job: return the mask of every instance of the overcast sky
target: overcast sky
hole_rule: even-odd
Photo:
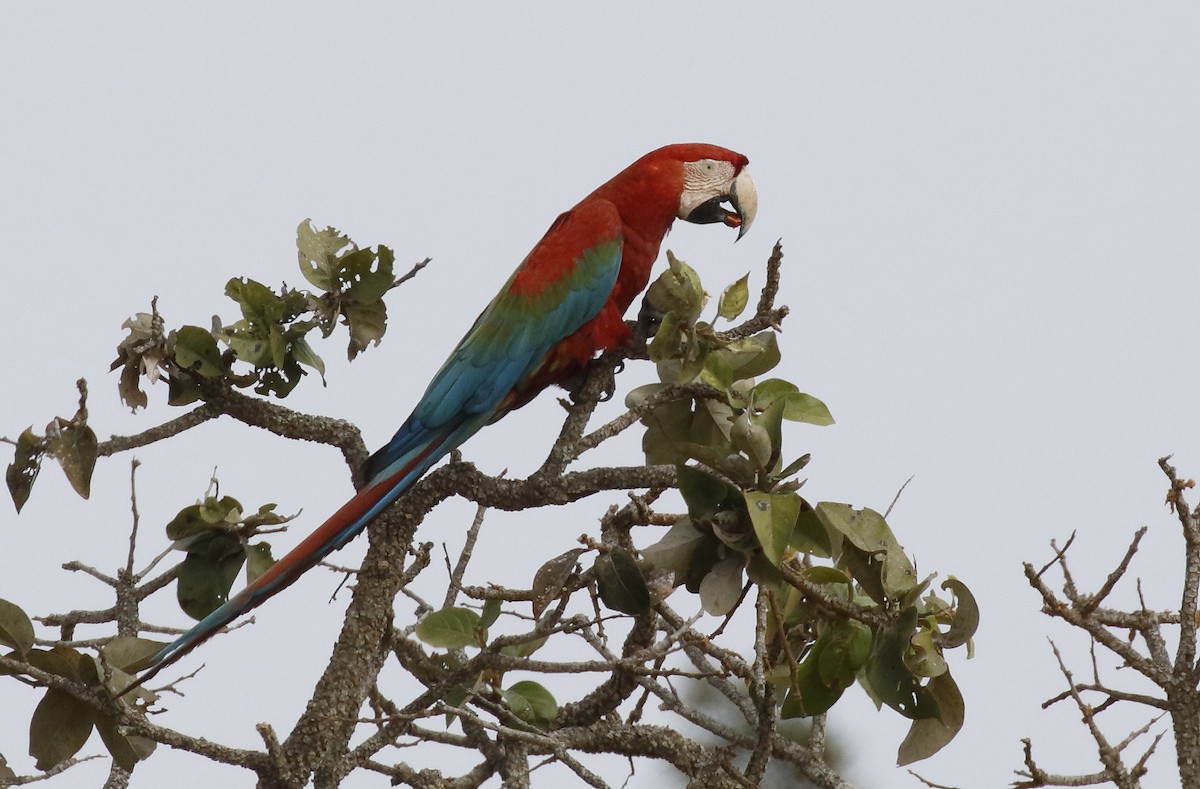
[[[760,191],[760,216],[738,245],[723,227],[677,227],[666,243],[716,290],[750,270],[754,286],[776,238],[786,245],[784,375],[829,404],[837,425],[793,430],[788,446],[812,452],[807,497],[884,509],[911,475],[890,522],[923,571],[959,576],[974,590],[984,612],[973,661],[951,658],[968,707],[964,732],[918,771],[941,784],[1003,786],[1021,764],[1020,737],[1032,737],[1046,769],[1085,773],[1099,768],[1075,713],[1038,708],[1062,687],[1046,638],[1052,635],[1086,675],[1086,644],[1043,618],[1020,564],[1049,560],[1048,540],[1079,531],[1073,558],[1081,586],[1094,590],[1140,524],[1151,528],[1134,566],[1152,608],[1176,607],[1182,545],[1155,459],[1173,451],[1182,475],[1200,476],[1200,341],[1196,313],[1200,240],[1200,12],[1195,5],[1146,3],[691,4],[482,4],[453,12],[448,4],[131,4],[6,4],[0,31],[0,231],[4,239],[4,383],[0,385],[0,436],[74,412],[76,377],[91,382],[91,422],[100,436],[138,431],[176,415],[157,386],[149,412],[129,416],[107,371],[125,319],[157,297],[169,325],[236,318],[222,286],[233,275],[296,283],[294,228],[304,218],[340,227],[363,245],[389,244],[402,264],[432,256],[434,264],[389,298],[392,325],[384,344],[347,367],[341,337],[318,350],[331,362],[328,387],[304,385],[288,405],[357,422],[373,448],[392,435],[454,342],[557,214],[644,152],[670,142],[711,141],[747,154]],[[320,671],[344,614],[345,596],[326,604],[338,578],[318,572],[258,612],[258,624],[210,643],[179,667],[209,666],[159,722],[233,745],[260,747],[255,722],[289,730]],[[202,493],[215,466],[225,494],[302,513],[292,534],[274,539],[279,555],[351,493],[340,455],[222,422],[138,453],[144,558],[164,547],[161,524]],[[127,550],[129,457],[100,462],[88,503],[74,498],[58,470],[46,468],[24,513],[0,505],[0,596],[40,613],[105,604],[96,583],[58,569],[71,558],[113,571]],[[857,755],[847,777],[865,787],[918,785],[892,762],[908,723],[851,688],[830,723]],[[496,517],[483,537],[495,558],[484,579],[527,585],[533,571],[502,552],[506,545],[547,557],[567,549],[610,502],[598,500],[534,523]],[[487,470],[530,471],[552,441],[559,406],[546,396],[467,443],[466,455]],[[163,748],[134,777],[133,786],[252,785],[251,778]],[[0,751],[19,772],[31,772],[25,722],[37,697],[1,683]],[[434,512],[419,537],[456,544],[472,510],[453,503]],[[1145,785],[1166,788],[1177,782],[1168,736]],[[50,785],[100,785],[108,764],[99,760]],[[147,612],[162,623],[185,623],[166,599]],[[1148,718],[1140,709],[1111,731],[1119,739]],[[364,549],[356,543],[334,558],[352,565]],[[384,786],[384,780],[359,775],[349,786]],[[647,375],[635,369],[619,383],[624,390]],[[630,786],[656,785],[644,772]],[[1128,582],[1116,601],[1135,600]]]

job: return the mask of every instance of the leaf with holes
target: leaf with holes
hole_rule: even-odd
[[[46,445],[48,449],[58,460],[72,487],[82,498],[87,499],[90,494],[90,482],[98,454],[98,442],[94,431],[85,423],[56,418],[47,426]]]
[[[211,332],[196,326],[186,325],[175,331],[175,362],[182,368],[206,378],[218,377],[224,374],[224,366],[217,343]]]
[[[532,604],[534,616],[539,616],[553,600],[558,597],[573,572],[579,558],[586,550],[581,548],[569,550],[546,562],[536,571],[532,585],[533,599]]]
[[[17,512],[21,510],[28,499],[33,484],[40,470],[41,460],[45,450],[42,438],[33,433],[28,427],[17,439],[14,461],[7,467],[6,482]]]

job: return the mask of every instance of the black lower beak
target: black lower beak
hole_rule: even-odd
[[[699,205],[688,214],[686,221],[696,224],[707,224],[727,221],[728,210],[722,204],[727,198],[719,196],[710,199]]]

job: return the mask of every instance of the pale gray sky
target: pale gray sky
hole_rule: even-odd
[[[786,244],[784,374],[831,405],[837,426],[793,430],[789,446],[813,452],[807,496],[883,509],[914,474],[890,521],[923,570],[961,576],[977,594],[984,613],[975,660],[951,663],[967,700],[967,724],[956,741],[917,770],[941,784],[1003,786],[1020,764],[1020,737],[1032,737],[1049,770],[1092,771],[1097,763],[1074,713],[1038,709],[1061,685],[1045,636],[1055,636],[1086,673],[1084,644],[1040,616],[1019,562],[1048,560],[1048,539],[1079,530],[1074,560],[1081,584],[1094,589],[1140,524],[1152,527],[1135,566],[1152,608],[1174,607],[1181,544],[1154,460],[1174,451],[1181,473],[1200,477],[1196,298],[1200,244],[1200,9],[1184,4],[691,4],[355,5],[7,4],[0,30],[0,231],[6,239],[5,379],[0,391],[0,435],[73,413],[77,376],[91,381],[91,422],[101,436],[136,431],[175,415],[155,389],[148,415],[123,412],[108,368],[124,320],[157,296],[167,322],[207,325],[211,315],[234,316],[222,286],[232,275],[295,283],[294,226],[305,217],[340,227],[363,245],[390,244],[402,263],[432,256],[432,266],[390,298],[391,329],[383,345],[345,366],[339,338],[319,350],[331,364],[328,388],[305,386],[287,404],[356,421],[373,447],[390,437],[462,331],[556,215],[642,153],[669,142],[710,141],[747,153],[760,190],[760,217],[741,244],[715,227],[677,227],[666,243],[716,290],[751,269],[753,284],[776,238]],[[318,572],[258,612],[258,624],[210,643],[180,667],[209,666],[160,723],[257,748],[256,721],[287,730],[300,711],[340,623],[345,599],[325,604],[338,579]],[[303,512],[289,546],[351,492],[339,455],[221,423],[138,453],[145,557],[162,547],[160,525],[202,493],[215,465],[228,495]],[[70,558],[113,569],[127,550],[129,464],[127,457],[100,463],[89,503],[74,498],[57,469],[45,469],[22,516],[0,505],[0,596],[41,612],[81,607],[99,587],[57,568]],[[865,787],[918,785],[891,762],[908,725],[851,689],[830,720],[858,753],[847,777]],[[500,552],[515,543],[540,556],[564,551],[609,503],[597,500],[529,524],[497,517],[485,534],[498,580],[526,584],[533,571]],[[546,396],[469,442],[465,453],[490,471],[531,469],[552,439],[559,406]],[[252,785],[252,780],[163,749],[136,772],[133,787]],[[4,683],[0,751],[18,771],[30,771],[25,724],[36,697]],[[470,518],[469,506],[439,508],[419,536],[455,545]],[[1173,754],[1165,742],[1145,786],[1173,786]],[[106,765],[77,767],[60,785],[99,785]],[[152,609],[158,621],[184,623],[167,599]],[[353,564],[364,548],[355,543],[335,558]],[[625,390],[647,374],[636,370],[619,382]],[[353,786],[385,785],[364,775]],[[655,785],[644,772],[630,786]]]

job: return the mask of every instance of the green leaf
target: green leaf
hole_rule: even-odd
[[[596,559],[593,567],[601,600],[609,609],[632,615],[641,615],[649,611],[651,601],[648,587],[636,561],[628,551],[622,548],[616,548],[607,554],[603,554]]]
[[[480,626],[484,628],[490,628],[497,620],[502,612],[502,601],[496,598],[491,598],[486,601],[482,608],[481,615]]]
[[[695,551],[708,537],[693,526],[690,518],[685,516],[677,521],[658,542],[641,550],[641,554],[656,569],[675,572],[677,583],[681,582],[691,562]]]
[[[632,409],[640,406],[652,396],[666,388],[669,384],[659,383],[652,383],[637,387],[630,391],[625,398],[625,407]]]
[[[516,716],[543,729],[549,727],[557,717],[558,711],[556,700],[548,690],[538,683],[531,681],[521,681],[500,692],[509,708]]]
[[[717,310],[719,316],[731,321],[737,318],[745,309],[748,303],[749,292],[748,287],[749,272],[723,291],[719,299]]]
[[[167,643],[130,636],[120,636],[105,644],[101,651],[105,660],[110,665],[128,673],[140,671],[150,666],[149,659],[159,652]]]
[[[90,494],[90,482],[98,454],[98,440],[90,427],[83,423],[57,418],[47,425],[46,447],[57,458],[72,487],[82,498],[87,499]]]
[[[217,343],[211,332],[197,326],[185,325],[175,332],[175,361],[182,368],[196,373],[207,378],[222,376],[225,371]]]
[[[33,649],[28,652],[25,657],[28,663],[44,671],[72,680],[81,681],[82,677],[80,666],[83,655],[72,648],[57,646],[49,650]]]
[[[261,506],[255,514],[245,517],[242,522],[250,530],[255,531],[264,526],[273,526],[287,523],[295,519],[299,513],[289,516],[285,516],[275,512],[276,503],[268,503]]]
[[[744,556],[734,555],[720,560],[716,563],[699,584],[698,592],[702,606],[707,613],[718,616],[724,616],[732,611],[741,597],[744,586],[743,577]]]
[[[200,399],[201,393],[199,385],[196,381],[180,376],[174,376],[168,379],[168,405],[179,407],[193,403]]]
[[[789,477],[795,474],[806,466],[811,461],[811,454],[805,454],[791,462],[788,466],[784,468],[774,475],[774,479],[779,480],[785,480]]]
[[[794,550],[826,558],[832,556],[832,547],[829,533],[812,507],[806,500],[801,499],[801,505],[789,543]]]
[[[560,595],[565,585],[573,573],[579,558],[586,551],[582,547],[567,551],[541,565],[535,574],[531,589],[533,593],[532,608],[535,616],[540,616],[549,604]]]
[[[296,362],[316,370],[320,376],[323,384],[325,384],[325,365],[322,358],[313,350],[311,346],[304,337],[298,337],[292,341],[291,346],[292,355]]]
[[[283,298],[278,295],[264,284],[248,278],[232,278],[226,284],[225,292],[226,296],[237,302],[247,325],[240,327],[244,330],[255,329],[262,329],[261,339],[266,339],[266,331],[269,327],[278,323],[283,319],[287,311],[287,306]]]
[[[937,752],[954,738],[963,725],[965,714],[965,706],[962,694],[948,671],[929,681],[926,691],[938,709],[938,716],[914,721],[907,736],[899,747],[897,763],[902,766],[927,758]]]
[[[822,502],[815,507],[817,516],[829,532],[839,534],[847,541],[843,559],[856,577],[876,602],[882,603],[901,596],[917,584],[915,569],[881,515],[868,508],[856,510],[845,504]],[[858,549],[859,554],[849,550],[850,544]]]
[[[839,651],[833,642],[836,629],[827,629],[816,641],[796,670],[796,685],[791,689],[780,711],[782,718],[809,717],[827,712],[840,698],[846,689],[853,681],[856,669],[852,671],[845,658],[845,654]]]
[[[714,352],[707,355],[700,377],[701,382],[706,383],[722,391],[726,391],[733,385],[733,370],[726,355]]]
[[[956,578],[950,577],[941,585],[941,589],[947,589],[953,592],[957,602],[953,619],[949,631],[940,638],[943,648],[954,648],[966,643],[972,638],[978,627],[980,619],[980,613],[975,599],[965,584]]]
[[[930,678],[938,676],[948,671],[948,666],[934,641],[934,633],[930,630],[922,629],[910,638],[909,647],[904,656],[906,666],[912,675]]]
[[[29,618],[21,608],[6,600],[0,599],[0,643],[17,651],[21,656],[25,656],[33,647],[35,638],[33,626]]]
[[[823,426],[833,424],[834,420],[827,406],[820,400],[808,394],[796,392],[786,397],[783,417],[788,420]]]
[[[228,531],[228,527],[241,521],[242,507],[236,499],[226,496],[218,500],[214,497],[207,497],[204,501],[181,509],[166,527],[167,538],[178,543],[188,544],[197,537],[207,535],[214,532],[223,533]],[[275,505],[267,505],[256,515],[247,520],[258,518],[255,525],[272,522],[263,510]]]
[[[669,268],[650,285],[645,298],[657,311],[664,314],[672,311],[676,312],[681,324],[690,325],[695,322],[704,306],[705,294],[699,277],[691,267],[677,259],[670,250],[666,252]]]
[[[264,541],[252,544],[247,544],[244,548],[247,572],[247,584],[252,583],[275,564],[275,560],[271,554],[270,545]]]
[[[936,701],[910,672],[903,658],[917,622],[917,611],[908,607],[893,624],[881,627],[875,632],[863,679],[873,696],[906,717],[914,720],[937,717],[938,709]]]
[[[704,579],[721,558],[722,549],[720,540],[714,535],[705,535],[705,539],[695,548],[684,581],[689,592],[698,593],[700,586]]]
[[[30,724],[30,739],[29,754],[35,758],[37,769],[46,771],[71,758],[81,749],[90,736],[94,722],[94,715],[90,705],[59,689],[50,688],[35,709]]]
[[[305,219],[297,228],[297,244],[300,269],[307,280],[316,287],[327,292],[340,289],[335,272],[335,262],[340,252],[351,245],[350,239],[330,226],[319,232],[314,229],[310,219]]]
[[[783,402],[777,401],[753,418],[756,423],[765,430],[769,438],[771,451],[767,462],[760,467],[767,470],[776,468],[782,451],[782,419],[785,408]]]
[[[773,450],[770,434],[767,429],[751,420],[749,413],[745,412],[735,420],[730,436],[733,446],[744,454],[759,468],[769,468]]]
[[[390,249],[381,246],[378,253],[369,249],[355,250],[344,255],[338,262],[338,274],[345,287],[346,295],[362,305],[378,301],[392,288],[394,282],[393,267],[394,257]]]
[[[457,607],[448,607],[429,614],[420,621],[415,632],[419,639],[436,648],[457,649],[472,645],[477,645],[485,638],[479,614],[469,609]]]
[[[723,506],[728,504],[739,496],[740,492],[721,480],[693,466],[680,464],[676,468],[679,490],[687,505],[689,515],[694,518],[702,518],[710,516]]]
[[[245,559],[245,555],[238,540],[231,535],[218,533],[206,538],[201,538],[189,546],[188,554],[178,568],[177,600],[182,610],[194,619],[202,619],[227,600],[230,590]]]
[[[33,484],[40,470],[41,460],[45,450],[42,438],[33,433],[31,428],[27,428],[19,437],[16,445],[14,461],[6,469],[6,483],[18,514],[28,499]]]
[[[103,743],[117,765],[122,769],[128,772],[133,770],[137,761],[147,758],[157,745],[154,741],[142,737],[128,736],[123,733],[114,719],[106,715],[96,714],[95,725]]]
[[[735,379],[740,380],[759,376],[775,367],[781,359],[775,332],[767,330],[734,342],[720,352],[728,355]]]
[[[643,436],[642,444],[648,465],[673,464],[686,460],[686,456],[682,457],[677,445],[688,441],[693,416],[690,402],[682,400],[663,403],[642,417],[642,422],[647,428]]]
[[[801,507],[801,498],[795,493],[769,494],[756,491],[745,491],[744,496],[752,524],[765,556],[777,567],[781,562],[791,541]]]
[[[681,327],[675,312],[671,311],[664,316],[647,350],[650,361],[659,362],[678,356],[683,336]]]
[[[371,344],[378,345],[386,330],[386,305],[382,300],[365,304],[346,304],[343,312],[350,331],[350,340],[348,348],[348,357],[351,361]]]
[[[753,404],[756,408],[765,409],[778,400],[786,401],[787,397],[798,392],[798,387],[790,382],[782,379],[770,378],[757,383],[751,391]]]
[[[870,652],[872,637],[871,629],[860,623],[852,621],[836,622],[826,630],[823,636],[827,635],[826,644],[818,663],[818,668],[822,681],[828,685],[841,685],[846,688],[853,682],[857,673],[867,662]]]

